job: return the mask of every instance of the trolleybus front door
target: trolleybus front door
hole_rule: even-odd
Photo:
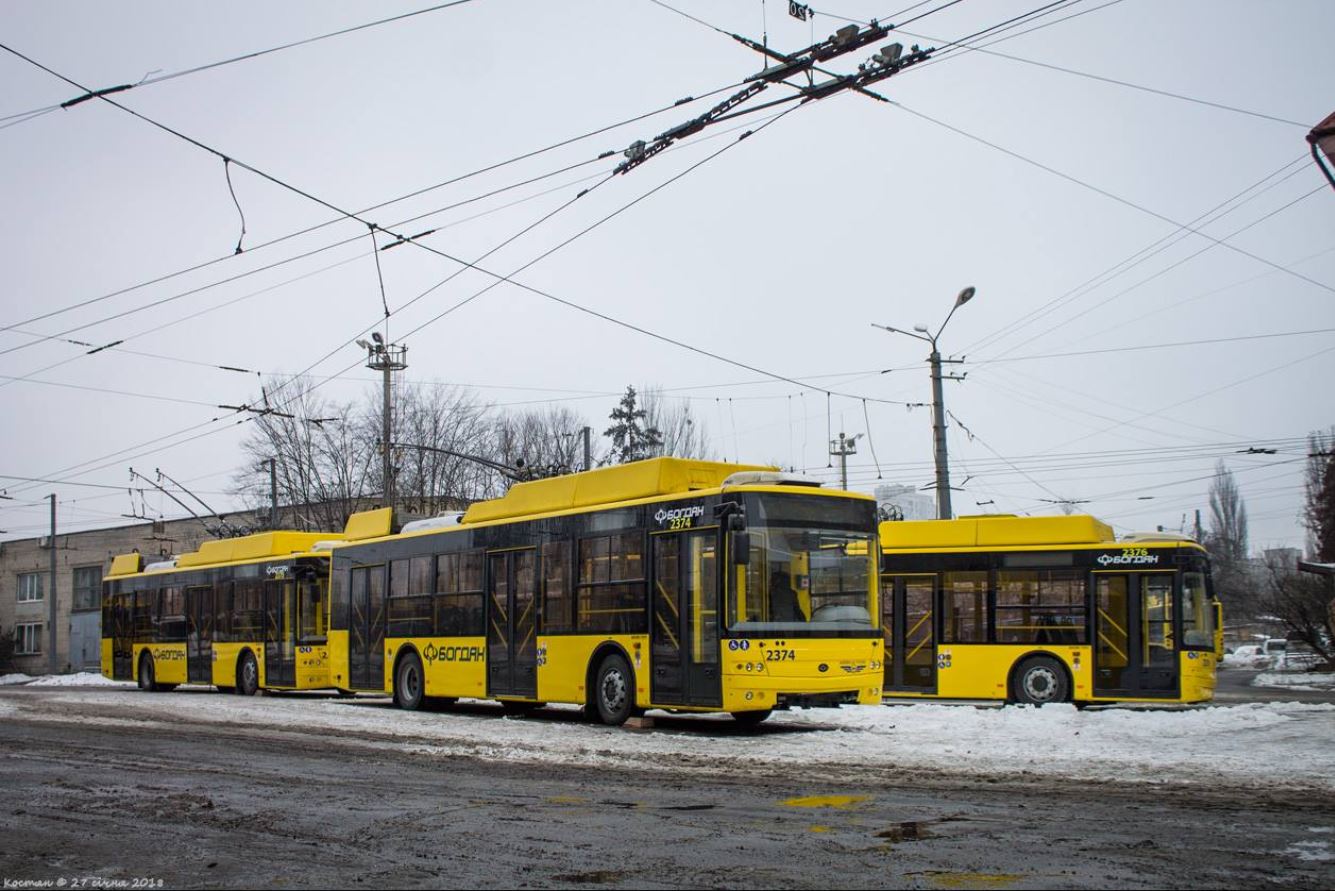
[[[488,673],[488,695],[536,697],[536,607],[536,549],[524,549],[488,554],[487,649]]]
[[[1173,696],[1178,688],[1177,650],[1173,626],[1175,573],[1169,572],[1112,573],[1095,572],[1095,604],[1094,695],[1099,696]]]
[[[198,586],[185,588],[187,623],[187,681],[208,684],[212,684],[212,650],[215,613],[214,606],[214,590],[212,586]]]
[[[717,529],[686,532],[666,532],[651,536],[654,577],[651,610],[651,697],[654,702],[698,706],[718,706],[722,704],[720,666],[717,553]]]
[[[265,585],[264,602],[264,649],[266,684],[273,686],[295,686],[294,594],[295,584],[291,579],[266,581]]]
[[[133,632],[131,611],[134,595],[128,592],[115,594],[112,598],[111,615],[111,629],[113,660],[113,678],[120,680],[133,680]]]
[[[349,685],[357,689],[384,689],[384,657],[383,648],[385,629],[385,565],[351,569],[349,637]]]
[[[935,693],[937,688],[937,670],[935,625],[936,575],[900,575],[886,578],[882,586],[883,625],[886,649],[884,686],[888,690],[903,692]]]

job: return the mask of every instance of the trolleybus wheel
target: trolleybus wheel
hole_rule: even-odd
[[[613,726],[620,726],[629,718],[634,708],[634,677],[629,665],[621,655],[615,653],[605,657],[598,670],[594,693],[595,704],[598,718],[602,723]]]
[[[1014,683],[1014,697],[1017,702],[1039,705],[1067,701],[1070,696],[1069,685],[1063,668],[1059,662],[1051,657],[1037,656],[1024,661],[1016,673]]]
[[[772,713],[772,709],[766,709],[757,711],[751,711],[731,712],[732,716],[737,723],[742,726],[748,728],[757,726],[762,723],[770,717]]]
[[[258,668],[255,656],[249,651],[245,651],[242,656],[237,672],[237,681],[236,692],[243,696],[253,696],[259,691]]]
[[[141,690],[147,692],[153,692],[158,689],[155,683],[154,661],[152,655],[146,652],[141,656],[138,677],[138,684]]]
[[[414,653],[409,653],[400,660],[396,673],[394,688],[394,700],[399,707],[406,710],[418,710],[422,706],[424,699],[424,678],[420,658]]]

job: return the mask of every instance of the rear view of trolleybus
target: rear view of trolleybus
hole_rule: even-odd
[[[886,639],[885,680],[886,697],[995,699],[1034,703],[1143,701],[1188,703],[1211,700],[1216,684],[1218,608],[1213,600],[1207,555],[1197,542],[1172,533],[1150,533],[1117,540],[1111,528],[1091,516],[1056,517],[992,516],[882,523],[882,621]]]
[[[662,458],[514,485],[503,498],[474,504],[462,515],[414,525],[382,538],[333,545],[329,652],[335,685],[346,690],[387,692],[404,708],[465,697],[495,699],[518,714],[544,703],[578,703],[595,719],[615,725],[646,709],[729,712],[744,722],[759,722],[777,707],[881,701],[882,660],[874,500],[783,475],[774,468]]]

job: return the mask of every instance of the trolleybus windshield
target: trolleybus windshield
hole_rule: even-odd
[[[877,633],[876,582],[876,538],[868,530],[873,528],[872,504],[835,498],[773,495],[747,495],[746,509],[749,550],[744,569],[734,576],[729,605],[729,633],[740,636],[869,636]]]

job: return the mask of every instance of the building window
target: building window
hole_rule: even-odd
[[[18,592],[17,599],[18,603],[42,601],[43,597],[43,573],[23,573],[18,576]]]
[[[42,623],[27,623],[15,625],[15,655],[41,655]]]
[[[77,567],[73,570],[73,610],[80,610],[96,609],[100,606],[100,592],[102,580],[102,568],[99,564],[95,566]]]

